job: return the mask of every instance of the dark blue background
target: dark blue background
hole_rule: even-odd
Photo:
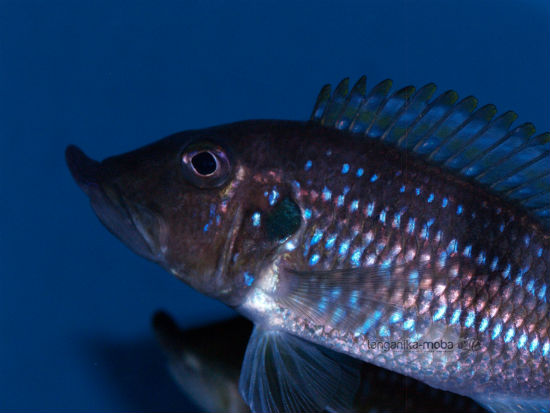
[[[321,85],[367,73],[370,85],[390,76],[398,86],[436,82],[442,90],[453,87],[463,96],[474,93],[482,103],[496,103],[501,110],[516,109],[521,121],[533,121],[540,132],[549,129],[549,2],[545,0],[315,2],[247,1],[156,2],[130,1],[0,1],[0,217],[0,409],[183,410],[189,407],[164,372],[162,355],[151,338],[150,315],[161,307],[173,313],[184,327],[230,316],[230,309],[195,292],[155,266],[135,256],[101,226],[67,171],[63,155],[66,144],[75,143],[96,159],[132,149],[176,131],[250,118],[306,119]]]

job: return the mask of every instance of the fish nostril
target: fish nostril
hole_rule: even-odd
[[[73,178],[84,192],[88,193],[90,186],[95,186],[98,182],[100,163],[90,158],[79,148],[73,145],[69,145],[66,149],[65,154],[66,162]]]

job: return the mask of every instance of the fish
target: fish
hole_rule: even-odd
[[[153,327],[158,340],[167,356],[169,368],[183,393],[195,402],[201,411],[218,412],[249,413],[250,409],[239,394],[238,390],[240,370],[248,339],[253,329],[252,323],[241,316],[188,330],[180,329],[172,317],[165,312],[159,311],[153,317]],[[439,391],[418,381],[364,362],[361,369],[361,381],[352,408],[353,412],[438,412],[442,411],[457,412],[481,412],[485,411],[470,399],[448,392]],[[224,340],[213,340],[213,337],[224,337]]]
[[[66,147],[66,162],[78,186],[85,192],[98,219],[134,252],[157,263],[191,287],[226,304],[255,323],[241,369],[239,390],[253,412],[349,411],[359,387],[361,364],[365,362],[408,376],[436,388],[472,398],[490,411],[550,411],[550,326],[548,285],[550,280],[550,133],[536,134],[533,123],[514,124],[518,116],[510,110],[498,115],[494,104],[480,106],[473,95],[460,100],[453,89],[437,95],[433,82],[417,89],[411,85],[394,91],[392,80],[384,80],[367,91],[364,75],[351,87],[347,77],[332,90],[329,84],[322,88],[308,121],[274,120],[250,120],[174,134],[139,149],[97,162],[75,146]]]
[[[239,393],[239,378],[241,365],[244,358],[244,352],[252,329],[251,322],[241,317],[187,330],[181,330],[173,319],[167,313],[160,311],[155,313],[152,322],[153,327],[156,337],[168,359],[169,369],[183,393],[199,407],[201,411],[216,413],[226,413],[251,412]],[[216,337],[223,337],[223,340],[212,340]]]

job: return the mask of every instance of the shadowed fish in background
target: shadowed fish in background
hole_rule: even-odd
[[[309,122],[273,120],[247,121],[175,134],[143,148],[96,163],[73,145],[66,149],[67,163],[77,183],[89,195],[93,209],[106,227],[137,253],[154,261],[196,289],[227,304],[256,323],[241,368],[240,393],[254,412],[344,410],[350,408],[358,387],[362,360],[423,381],[431,386],[469,396],[492,411],[547,411],[550,403],[548,282],[550,254],[550,208],[549,133],[536,135],[533,124],[513,125],[517,117],[512,111],[497,116],[493,104],[476,109],[478,100],[470,96],[460,100],[453,90],[434,97],[435,85],[391,91],[392,81],[383,81],[367,92],[364,76],[349,92],[347,78],[331,94],[329,86],[322,89]],[[438,342],[452,351],[428,351]],[[393,346],[389,351],[376,344],[388,342]]]
[[[252,323],[241,317],[189,330],[181,330],[170,316],[162,312],[154,315],[153,324],[156,335],[166,354],[170,371],[184,393],[197,404],[201,411],[213,413],[219,412],[248,413],[250,410],[238,392],[240,370],[249,336],[253,327]],[[354,412],[458,412],[482,412],[485,411],[470,399],[455,394],[434,389],[418,381],[364,362],[361,369],[361,383],[352,408]],[[217,336],[225,339],[216,340]]]

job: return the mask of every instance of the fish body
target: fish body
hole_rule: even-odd
[[[360,365],[349,361],[343,354],[410,376],[434,387],[469,396],[493,410],[542,410],[549,407],[550,392],[548,283],[550,270],[548,133],[533,137],[534,129],[530,123],[511,128],[517,116],[509,111],[493,119],[496,112],[491,104],[476,110],[475,98],[459,99],[453,91],[430,100],[436,88],[430,83],[417,91],[409,86],[390,95],[387,80],[366,93],[363,77],[348,94],[346,80],[332,94],[323,88],[309,122],[275,121],[248,121],[174,135],[139,150],[97,163],[72,146],[66,151],[69,167],[103,224],[138,253],[153,260],[201,292],[216,297],[251,319],[256,325],[244,359],[240,387],[244,398],[254,411],[313,411],[347,409],[356,392]]]
[[[244,356],[247,342],[253,327],[252,323],[241,317],[189,330],[180,330],[170,316],[164,313],[156,313],[153,324],[156,334],[167,356],[170,370],[177,381],[181,390],[198,404],[199,408],[209,412],[239,412],[246,413],[251,411],[238,393],[240,366]],[[420,382],[364,362],[361,368],[361,378],[358,392],[353,404],[352,410],[358,412],[439,412],[443,410],[453,412],[482,412],[483,410],[470,399],[448,392],[439,391]],[[221,336],[224,340],[215,340]]]

